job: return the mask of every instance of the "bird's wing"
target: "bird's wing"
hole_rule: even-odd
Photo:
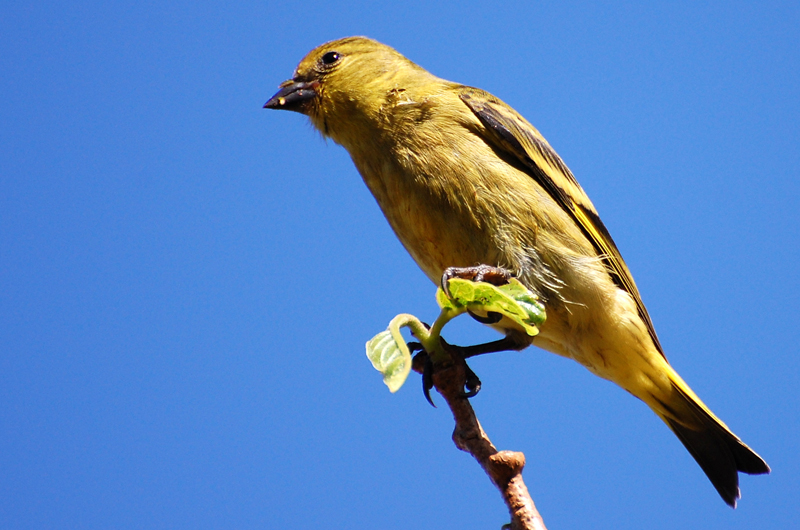
[[[496,149],[506,153],[521,163],[529,174],[571,217],[594,247],[597,253],[604,261],[611,277],[617,286],[629,293],[636,303],[639,315],[646,325],[653,341],[660,353],[664,355],[651,320],[630,272],[613,240],[588,197],[566,165],[536,129],[510,107],[487,92],[469,87],[460,87],[459,97],[474,113],[485,128],[485,141]]]

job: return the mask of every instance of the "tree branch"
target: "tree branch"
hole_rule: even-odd
[[[471,454],[478,462],[501,493],[510,513],[512,520],[510,526],[511,530],[546,530],[542,517],[537,510],[524,482],[521,473],[525,463],[524,453],[509,451],[498,451],[483,430],[468,399],[464,395],[464,387],[466,379],[466,363],[454,356],[454,362],[448,366],[437,365],[433,377],[434,386],[447,402],[456,422],[452,440],[458,448]]]

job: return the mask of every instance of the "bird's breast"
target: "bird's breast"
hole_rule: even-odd
[[[443,178],[441,173],[433,175],[428,171],[408,168],[394,159],[388,158],[380,162],[379,167],[367,166],[359,169],[364,179],[398,238],[426,275],[437,284],[444,270],[451,266],[468,266],[493,261],[492,245],[487,240],[488,223],[475,215],[475,209],[469,198],[455,192]]]

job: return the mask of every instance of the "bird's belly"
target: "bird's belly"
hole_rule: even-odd
[[[652,341],[644,323],[636,312],[634,303],[629,294],[611,285],[604,298],[594,298],[591,304],[573,307],[548,307],[547,319],[533,344],[549,351],[575,360],[600,377],[614,382],[623,388],[640,397],[652,394],[656,388],[668,388],[670,383],[664,379],[666,361]]]

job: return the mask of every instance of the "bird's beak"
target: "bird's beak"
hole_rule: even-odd
[[[307,103],[317,95],[316,89],[318,85],[318,81],[306,82],[297,82],[293,80],[284,81],[280,86],[280,90],[269,99],[265,104],[263,108],[289,110],[303,113]]]

